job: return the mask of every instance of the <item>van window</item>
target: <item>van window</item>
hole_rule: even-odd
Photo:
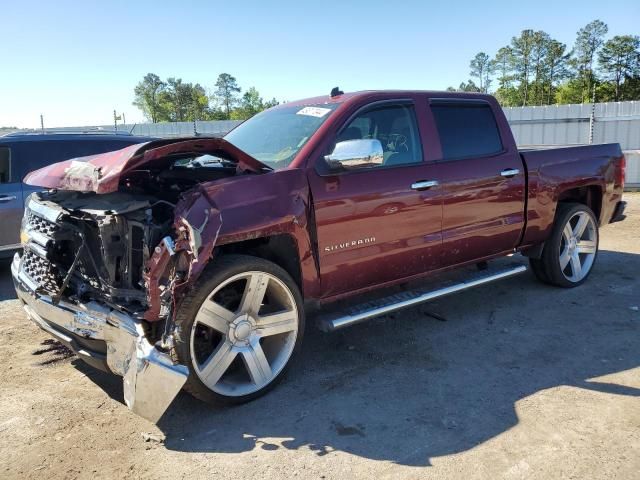
[[[440,103],[432,103],[431,108],[436,124],[442,149],[443,159],[449,159],[486,156],[501,152],[503,148],[498,128],[492,110],[486,102],[472,103],[451,101]]]
[[[0,147],[0,184],[9,183],[11,182],[11,152],[10,148],[6,147]]]
[[[57,140],[45,141],[23,142],[20,145],[20,151],[21,165],[23,169],[22,173],[23,177],[28,173],[48,165],[73,158],[81,157],[103,153],[124,148],[136,142],[104,139],[92,140]]]

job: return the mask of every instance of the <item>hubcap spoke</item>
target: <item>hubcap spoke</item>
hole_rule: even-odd
[[[569,262],[571,258],[571,257],[568,246],[567,248],[566,246],[563,252],[560,256],[560,266],[562,270],[564,270]]]
[[[293,331],[297,329],[297,317],[295,312],[291,311],[286,311],[259,317],[257,324],[257,329],[256,333],[260,336],[270,336]]]
[[[204,364],[200,372],[201,377],[205,379],[206,383],[210,385],[215,385],[227,370],[237,355],[237,352],[232,345],[225,341],[223,341],[216,350]]]
[[[563,236],[566,242],[569,242],[573,235],[573,231],[571,228],[570,222],[567,222],[563,231]]]
[[[245,313],[250,313],[257,315],[263,302],[264,298],[269,282],[269,276],[259,273],[251,275],[247,281],[240,306],[240,312]]]
[[[229,324],[234,318],[234,313],[225,308],[212,300],[205,300],[196,317],[196,322],[207,326],[221,333],[226,334],[229,328]]]
[[[585,213],[581,213],[578,217],[578,222],[573,230],[573,234],[577,239],[581,238],[590,220],[589,216]]]
[[[270,366],[258,339],[257,338],[242,350],[242,355],[245,365],[254,384],[259,385],[267,383],[271,378],[273,374]]]
[[[579,256],[577,251],[575,251],[571,257],[570,261],[571,265],[572,275],[575,279],[579,279],[581,277],[582,267]]]
[[[592,254],[596,253],[596,243],[590,240],[582,240],[577,243],[577,249],[579,253]]]

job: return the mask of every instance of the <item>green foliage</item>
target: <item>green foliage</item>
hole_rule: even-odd
[[[251,87],[244,93],[239,102],[239,106],[231,112],[230,117],[234,120],[242,120],[247,119],[264,110],[278,104],[278,103],[275,99],[265,102],[255,87]]]
[[[218,101],[222,104],[225,110],[227,119],[231,119],[231,108],[238,102],[237,95],[241,92],[241,88],[237,84],[236,78],[227,73],[223,73],[219,75],[215,84],[216,90],[214,95]]]
[[[604,38],[608,31],[608,26],[599,20],[594,20],[578,31],[574,49],[574,55],[571,62],[575,69],[577,74],[577,78],[581,81],[582,87],[582,102],[588,102],[591,96],[593,85],[597,80],[596,73],[594,70],[594,61],[596,54],[604,42]]]
[[[270,108],[280,103],[275,99],[264,101],[255,87],[251,87],[242,97],[237,96],[241,91],[234,76],[224,73],[219,76],[215,85],[216,89],[211,99],[202,85],[183,82],[182,78],[170,77],[164,82],[157,74],[149,73],[143,79],[134,89],[135,98],[133,104],[142,110],[146,118],[152,122],[209,120],[246,119],[265,109]],[[212,106],[210,100],[215,104]]]
[[[134,89],[135,98],[133,104],[142,110],[147,119],[154,123],[158,122],[164,115],[163,107],[161,104],[161,97],[167,85],[155,74],[149,73],[138,83]]]
[[[640,100],[640,37],[628,35],[616,36],[605,42],[608,26],[599,20],[594,20],[577,32],[574,48],[569,52],[566,45],[554,39],[546,32],[527,29],[512,38],[510,44],[499,49],[491,61],[485,52],[477,53],[470,62],[471,77],[478,80],[478,86],[472,81],[462,82],[458,88],[448,87],[449,91],[474,91],[489,92],[493,78],[497,81],[497,87],[493,93],[501,104],[507,106],[546,105],[554,103],[576,103],[591,102],[595,90],[596,101]]]
[[[479,79],[479,91],[483,93],[487,93],[491,82],[490,76],[493,67],[489,55],[483,52],[479,52],[470,62],[470,74],[471,76]]]
[[[583,97],[583,92],[584,86],[581,78],[572,78],[558,87],[555,96],[556,103],[561,104],[578,103],[582,103]]]
[[[636,36],[624,35],[626,36],[616,36],[604,43],[603,47],[599,53],[598,58],[599,64],[603,74],[614,84],[613,95],[614,101],[623,100],[628,99],[631,82],[626,82],[625,80],[640,76],[640,37]]]

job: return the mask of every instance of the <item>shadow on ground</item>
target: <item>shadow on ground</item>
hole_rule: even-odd
[[[326,336],[309,327],[303,351],[284,382],[266,397],[245,405],[228,408],[212,408],[182,393],[158,424],[166,436],[165,447],[171,450],[194,452],[243,452],[257,448],[267,450],[308,448],[320,456],[335,450],[373,459],[385,460],[407,465],[430,465],[430,458],[466,451],[517,425],[515,402],[545,389],[564,385],[618,395],[640,396],[640,389],[588,380],[640,366],[640,314],[629,307],[638,305],[640,255],[602,251],[591,280],[578,289],[564,290],[538,284],[530,274],[486,286]],[[73,363],[113,397],[122,401],[122,379],[96,371],[78,361]],[[447,319],[446,323],[432,319],[430,311]]]
[[[10,266],[11,266],[11,259],[5,258],[0,258],[0,301],[9,300],[17,298],[15,290],[12,282]]]

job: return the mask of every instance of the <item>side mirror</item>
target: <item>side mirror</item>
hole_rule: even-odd
[[[383,149],[380,141],[376,139],[357,139],[338,142],[330,155],[324,156],[331,169],[340,169],[352,166],[356,167],[361,166],[377,166],[383,164]]]

